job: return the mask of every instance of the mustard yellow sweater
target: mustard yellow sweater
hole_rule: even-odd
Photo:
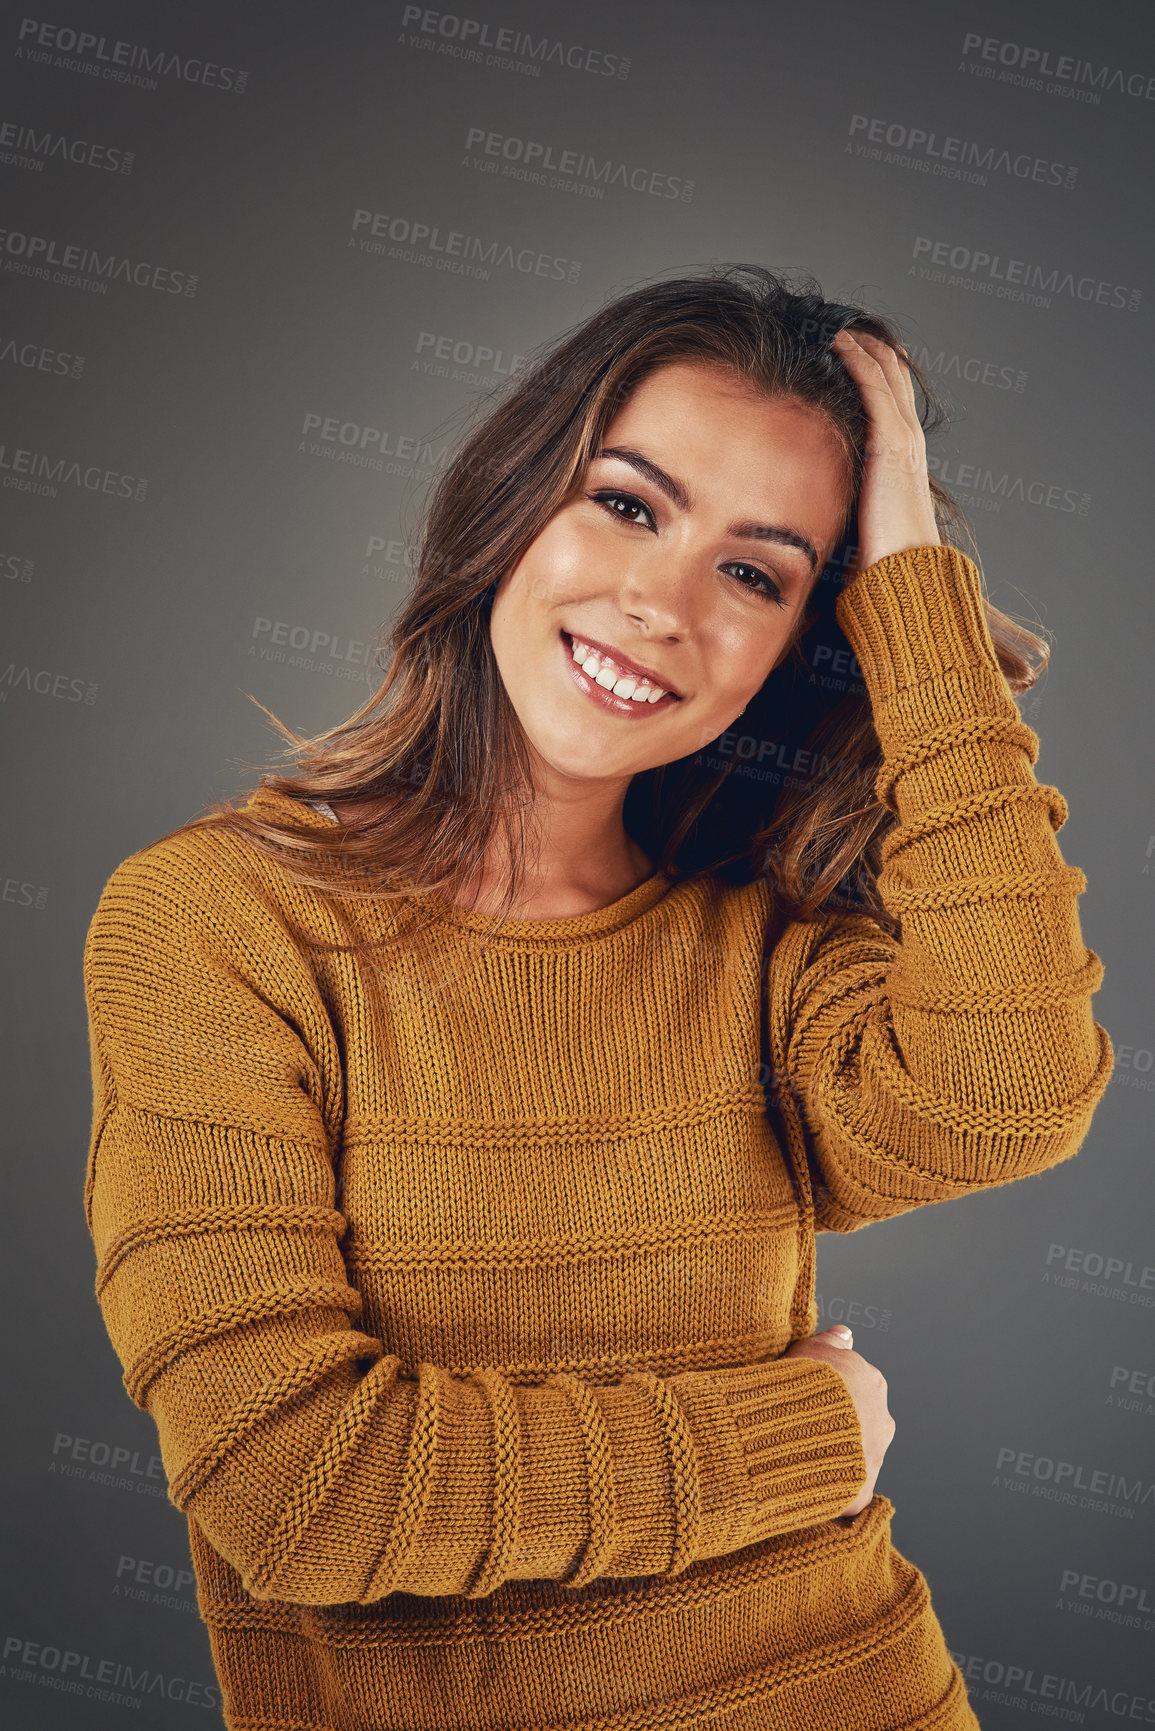
[[[892,1504],[880,1494],[856,1520],[835,1520],[866,1478],[856,1412],[835,1370],[782,1352],[814,1328],[814,1231],[848,1229],[1038,1172],[1076,1153],[1111,1072],[1111,1043],[1090,1010],[1102,965],[1082,942],[1075,900],[1086,880],[1057,850],[1064,799],[1033,775],[1038,738],[1021,720],[993,654],[972,562],[946,547],[881,558],[839,600],[840,619],[864,671],[885,761],[877,790],[899,813],[880,883],[902,942],[859,914],[784,924],[766,887],[655,874],[617,902],[574,918],[513,922],[486,955],[476,953],[483,918],[439,901],[433,944],[386,951],[371,994],[362,970],[309,942],[389,929],[385,906],[296,889],[245,842],[209,829],[159,841],[126,858],[104,885],[84,949],[94,1103],[84,1205],[97,1256],[96,1293],[130,1398],[155,1419],[171,1502],[186,1513],[203,1617],[233,1731],[656,1731],[664,1726],[949,1731],[977,1725],[920,1572],[891,1545]]]

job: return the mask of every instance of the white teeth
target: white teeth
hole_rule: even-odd
[[[645,678],[637,680],[631,675],[622,675],[607,657],[604,664],[598,654],[575,638],[572,642],[571,654],[573,659],[593,681],[606,689],[611,689],[615,695],[637,702],[658,702],[666,693],[662,688],[651,686]]]

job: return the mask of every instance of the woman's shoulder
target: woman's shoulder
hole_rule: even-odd
[[[107,876],[102,896],[111,889],[125,892],[165,884],[171,891],[182,890],[192,899],[210,899],[236,890],[252,879],[257,866],[257,848],[238,830],[195,818],[145,842],[121,858]]]
[[[175,826],[123,856],[106,876],[90,923],[89,936],[112,925],[148,929],[174,942],[193,934],[226,947],[255,925],[285,927],[293,915],[298,923],[316,896],[307,886],[295,886],[244,830],[216,820],[213,811]],[[260,803],[247,802],[237,809],[248,815],[261,811]],[[309,814],[319,826],[329,821],[310,809]]]
[[[142,844],[121,860],[112,873],[125,878],[159,873],[196,878],[207,869],[212,880],[255,880],[261,877],[277,877],[277,863],[254,842],[254,831],[259,828],[264,838],[275,843],[282,825],[303,825],[310,829],[329,830],[334,820],[324,802],[313,802],[258,787],[237,804],[222,801]],[[235,817],[245,820],[239,824],[229,820]]]

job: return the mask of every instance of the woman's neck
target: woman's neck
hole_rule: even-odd
[[[531,875],[515,904],[505,912],[508,919],[543,920],[567,918],[598,910],[623,898],[653,875],[657,866],[633,839],[625,835],[622,854],[610,862],[591,853],[584,862],[570,862],[575,869]],[[496,913],[500,908],[507,879],[499,873],[491,871],[462,888],[456,898],[456,906],[486,914]]]
[[[616,820],[593,835],[578,830],[571,822],[560,830],[556,824],[543,843],[536,864],[531,862],[519,898],[505,916],[512,919],[561,919],[599,910],[624,897],[655,873],[656,865],[620,822],[620,809]],[[491,915],[500,909],[509,878],[509,858],[507,846],[499,830],[493,840],[484,867],[457,893],[455,904],[465,909]],[[375,811],[376,801],[347,801],[330,805],[340,823],[355,825]]]

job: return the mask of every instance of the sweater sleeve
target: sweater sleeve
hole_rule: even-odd
[[[343,1115],[342,1051],[314,974],[274,897],[221,866],[222,853],[183,837],[163,840],[122,862],[104,885],[83,953],[94,1096],[84,1207],[97,1258],[96,1296],[131,1399],[154,1419],[171,1502],[195,1520],[253,1597],[319,1605],[372,1602],[390,1593],[484,1595],[513,1578],[548,1578],[579,1586],[599,1576],[659,1575],[840,1514],[867,1477],[857,1414],[839,1374],[815,1360],[789,1358],[660,1376],[645,1368],[603,1385],[562,1373],[537,1386],[519,1385],[486,1365],[464,1375],[425,1361],[406,1375],[388,1340],[370,1332],[343,1256],[337,1158]]]
[[[901,924],[897,941],[866,915],[829,914],[787,927],[772,956],[768,982],[770,1023],[785,1091],[802,1120],[819,1229],[848,1231],[924,1204],[1033,1175],[1077,1153],[1112,1070],[1109,1035],[1092,1017],[1091,996],[1102,980],[1102,963],[1082,942],[1076,899],[1087,879],[1063,859],[1054,836],[1068,814],[1062,794],[1035,778],[1038,737],[1022,720],[998,663],[982,606],[978,567],[954,547],[928,546],[886,556],[853,578],[838,600],[838,617],[862,671],[884,760],[874,790],[900,820],[884,842],[878,893]]]

